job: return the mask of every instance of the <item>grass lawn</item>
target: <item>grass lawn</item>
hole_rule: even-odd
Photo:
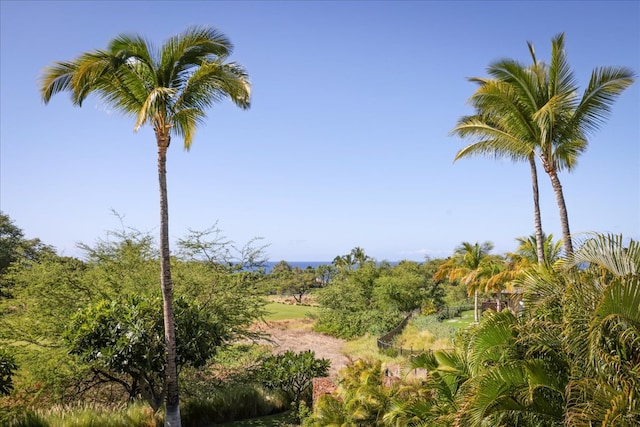
[[[446,325],[461,329],[465,328],[474,322],[474,313],[473,309],[468,311],[464,311],[461,313],[461,317],[456,317],[443,321]]]
[[[245,420],[222,424],[220,424],[221,426],[232,427],[277,427],[285,425],[291,425],[289,416],[288,412],[279,414],[263,417]]]
[[[269,314],[264,318],[267,320],[283,320],[290,319],[305,318],[319,314],[319,308],[314,306],[292,305],[272,302],[267,304],[265,307]]]

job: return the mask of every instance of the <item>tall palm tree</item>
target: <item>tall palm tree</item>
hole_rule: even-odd
[[[588,147],[588,135],[597,129],[606,119],[616,98],[634,82],[634,73],[631,69],[623,67],[602,67],[593,69],[589,83],[580,98],[578,94],[578,87],[568,63],[564,46],[564,34],[562,33],[552,39],[551,61],[548,65],[537,60],[532,43],[528,43],[533,65],[527,67],[512,60],[501,60],[490,66],[488,71],[494,78],[506,83],[518,94],[518,98],[531,113],[529,119],[539,135],[537,147],[537,155],[550,179],[559,209],[565,251],[565,255],[572,255],[573,249],[566,205],[558,173],[563,170],[571,171],[575,168],[578,158]]]
[[[166,155],[173,135],[183,138],[185,150],[190,148],[197,127],[206,117],[205,110],[217,102],[228,98],[240,108],[247,109],[250,105],[250,85],[247,73],[241,65],[227,61],[234,47],[225,35],[213,28],[191,27],[182,33],[171,38],[155,51],[146,40],[138,35],[121,35],[112,40],[106,49],[87,52],[68,62],[56,62],[45,70],[42,78],[41,95],[44,102],[48,103],[52,96],[60,92],[70,92],[73,105],[81,106],[89,94],[94,94],[110,106],[135,119],[134,131],[148,123],[154,129],[158,151],[158,174],[160,194],[160,256],[166,348],[166,426],[180,426],[180,412],[176,360],[175,332],[170,264],[168,205],[166,178]]]
[[[479,323],[478,295],[482,284],[482,263],[487,257],[489,253],[494,247],[492,242],[487,241],[481,244],[479,243],[472,244],[468,242],[462,242],[459,246],[455,248],[454,255],[441,265],[434,275],[434,280],[441,280],[445,278],[452,282],[457,280],[466,285],[469,295],[474,295],[474,319],[476,324]]]
[[[564,33],[552,38],[551,62],[546,64],[537,60],[532,42],[528,44],[533,65],[527,66],[510,59],[503,59],[489,65],[488,72],[492,79],[476,79],[481,85],[480,89],[473,95],[471,101],[478,114],[469,118],[463,118],[454,132],[462,136],[472,136],[478,138],[482,144],[478,147],[468,149],[469,154],[491,154],[501,157],[521,159],[532,154],[524,148],[533,144],[534,152],[550,179],[559,209],[565,255],[570,255],[573,251],[567,209],[558,173],[564,170],[571,171],[575,168],[578,158],[588,147],[588,135],[599,128],[608,115],[616,98],[634,82],[634,71],[624,67],[602,67],[593,69],[589,83],[582,96],[578,97],[578,87],[568,63],[564,47]],[[459,130],[460,125],[466,126]]]
[[[483,155],[498,158],[505,158],[514,161],[525,161],[529,163],[531,173],[534,213],[534,226],[537,244],[538,259],[543,259],[543,248],[542,243],[543,237],[542,224],[539,201],[539,192],[537,170],[535,159],[535,149],[538,138],[534,129],[529,125],[526,112],[518,101],[516,94],[506,85],[498,81],[479,78],[472,78],[468,80],[479,83],[480,87],[472,96],[469,101],[476,110],[476,115],[462,117],[451,133],[464,138],[469,138],[476,141],[458,151],[455,157],[454,162],[462,158]]]

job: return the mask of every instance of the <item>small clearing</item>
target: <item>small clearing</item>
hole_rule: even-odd
[[[343,348],[346,341],[342,339],[332,337],[318,333],[312,330],[313,323],[313,319],[290,319],[286,320],[273,320],[261,323],[255,326],[256,329],[266,333],[271,337],[271,342],[267,341],[260,341],[261,344],[272,345],[275,354],[283,353],[289,350],[297,353],[309,350],[313,351],[317,358],[329,359],[332,362],[329,370],[329,377],[336,379],[337,373],[347,365],[349,359],[344,355]]]

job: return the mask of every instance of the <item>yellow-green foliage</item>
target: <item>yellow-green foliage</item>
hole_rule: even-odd
[[[435,350],[452,348],[455,329],[437,320],[436,316],[420,316],[411,320],[404,329],[402,333],[395,339],[395,346],[406,349],[421,350]]]
[[[360,338],[346,342],[343,348],[345,353],[353,360],[361,359],[374,360],[378,360],[386,363],[396,360],[400,360],[400,358],[392,358],[380,352],[377,346],[377,337],[368,334]]]
[[[79,406],[75,407],[65,406],[55,406],[50,409],[33,412],[17,417],[9,423],[9,427],[106,427],[155,427],[157,421],[161,423],[161,419],[156,420],[153,411],[149,406],[142,404],[133,404],[119,409],[96,406]]]

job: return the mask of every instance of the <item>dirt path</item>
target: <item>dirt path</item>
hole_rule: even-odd
[[[297,353],[308,350],[314,351],[317,358],[323,358],[328,359],[332,362],[329,371],[329,376],[335,378],[340,370],[346,366],[348,359],[343,353],[344,340],[320,334],[312,330],[312,325],[313,321],[310,319],[298,319],[292,320],[271,321],[258,325],[257,329],[267,333],[271,336],[271,342],[264,342],[265,344],[273,346],[275,353],[282,353],[288,350],[293,351]]]

